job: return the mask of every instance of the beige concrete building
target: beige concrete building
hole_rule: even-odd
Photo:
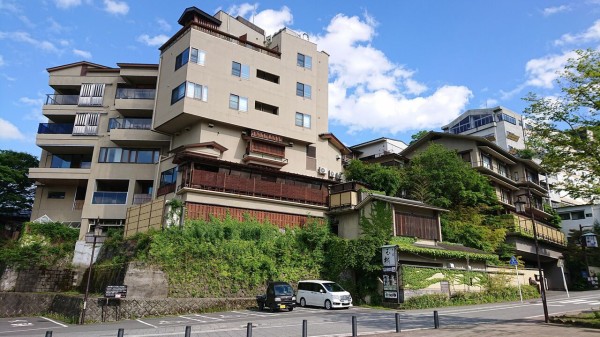
[[[185,10],[178,22],[183,27],[160,48],[159,64],[118,64],[117,69],[83,61],[48,69],[52,90],[42,111],[49,121],[40,125],[36,143],[42,148],[40,167],[30,169],[30,176],[38,184],[31,220],[47,215],[52,220],[81,224],[80,239],[97,226],[122,226],[128,207],[148,201],[158,196],[181,199],[186,207],[186,219],[228,214],[237,217],[247,214],[281,225],[301,225],[310,217],[324,217],[327,206],[328,186],[342,179],[342,157],[351,153],[328,129],[328,54],[317,50],[316,44],[287,28],[267,37],[262,29],[240,17],[234,18],[221,11],[212,16],[194,7]]]

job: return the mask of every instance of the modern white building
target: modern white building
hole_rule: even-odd
[[[596,223],[600,223],[600,204],[596,204],[594,205],[581,205],[562,207],[556,209],[562,220],[562,230],[568,237],[572,230],[580,231],[579,225],[581,225],[585,228],[589,229]]]

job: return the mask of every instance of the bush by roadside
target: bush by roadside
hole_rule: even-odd
[[[576,314],[570,314],[558,316],[554,316],[550,317],[550,322],[555,323],[589,328],[600,329],[600,310],[593,310],[589,311]]]

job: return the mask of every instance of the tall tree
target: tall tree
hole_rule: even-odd
[[[377,164],[373,164],[365,163],[359,160],[351,160],[349,164],[345,169],[345,174],[348,180],[354,180],[363,182],[369,185],[373,189],[380,191],[384,191],[387,195],[394,196],[397,192],[400,185],[402,172],[398,169],[394,167],[388,167]]]
[[[600,200],[600,50],[576,50],[577,57],[568,61],[566,66],[560,73],[557,83],[563,94],[550,97],[541,97],[531,92],[526,99],[531,104],[525,111],[526,116],[530,121],[531,130],[528,144],[542,160],[541,165],[552,173],[561,173],[565,177],[560,181],[557,189],[568,192],[571,196],[595,200]]]
[[[29,180],[27,175],[30,167],[37,167],[39,162],[37,158],[27,153],[8,150],[0,150],[0,213],[11,213],[31,209],[34,197],[35,188],[33,183]]]
[[[411,140],[410,143],[411,144],[417,141],[421,138],[429,133],[430,131],[425,130],[421,130],[411,136]]]

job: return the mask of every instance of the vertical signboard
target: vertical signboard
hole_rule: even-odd
[[[397,246],[382,246],[382,256],[383,270],[382,274],[383,284],[383,296],[384,302],[399,303],[401,302],[401,297],[399,291],[399,283],[397,265]]]

